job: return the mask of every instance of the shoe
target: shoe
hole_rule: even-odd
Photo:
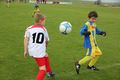
[[[75,62],[75,67],[77,74],[79,74],[80,68],[80,64],[77,63],[79,62]]]
[[[87,66],[87,70],[88,69],[96,71],[99,71],[99,69],[94,66],[90,67],[91,66]]]
[[[49,73],[48,71],[47,75],[50,79],[50,77],[55,77],[55,73],[53,72]]]

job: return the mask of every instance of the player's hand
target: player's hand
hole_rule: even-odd
[[[46,49],[48,46],[48,41],[46,41]]]
[[[83,35],[88,36],[91,34],[90,31],[87,31],[83,33]]]
[[[28,52],[24,51],[24,58],[27,58],[28,54]]]
[[[103,31],[99,34],[105,37],[106,36],[106,32]]]

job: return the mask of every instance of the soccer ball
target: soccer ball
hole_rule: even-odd
[[[71,23],[67,21],[64,21],[60,23],[59,30],[61,33],[66,35],[67,34],[71,32],[72,31],[72,27]]]

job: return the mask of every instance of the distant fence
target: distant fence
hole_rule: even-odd
[[[53,3],[58,4],[59,3],[60,4],[72,4],[72,0],[47,0],[48,5],[49,4]],[[33,3],[37,1],[35,0],[9,0],[12,2],[23,2],[27,3],[28,2]],[[7,2],[7,0],[0,0],[0,2]],[[65,2],[66,3],[64,3],[64,2]]]
[[[47,3],[48,4],[72,4],[72,2],[61,0],[48,0]],[[30,3],[35,3],[37,1],[33,0],[29,0]]]
[[[10,0],[10,2],[29,2],[29,0]],[[0,2],[7,2],[7,0],[0,0]]]

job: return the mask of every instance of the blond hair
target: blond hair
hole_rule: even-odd
[[[38,12],[36,12],[34,16],[35,23],[39,23],[40,19],[41,21],[45,19],[45,17],[42,13]]]

